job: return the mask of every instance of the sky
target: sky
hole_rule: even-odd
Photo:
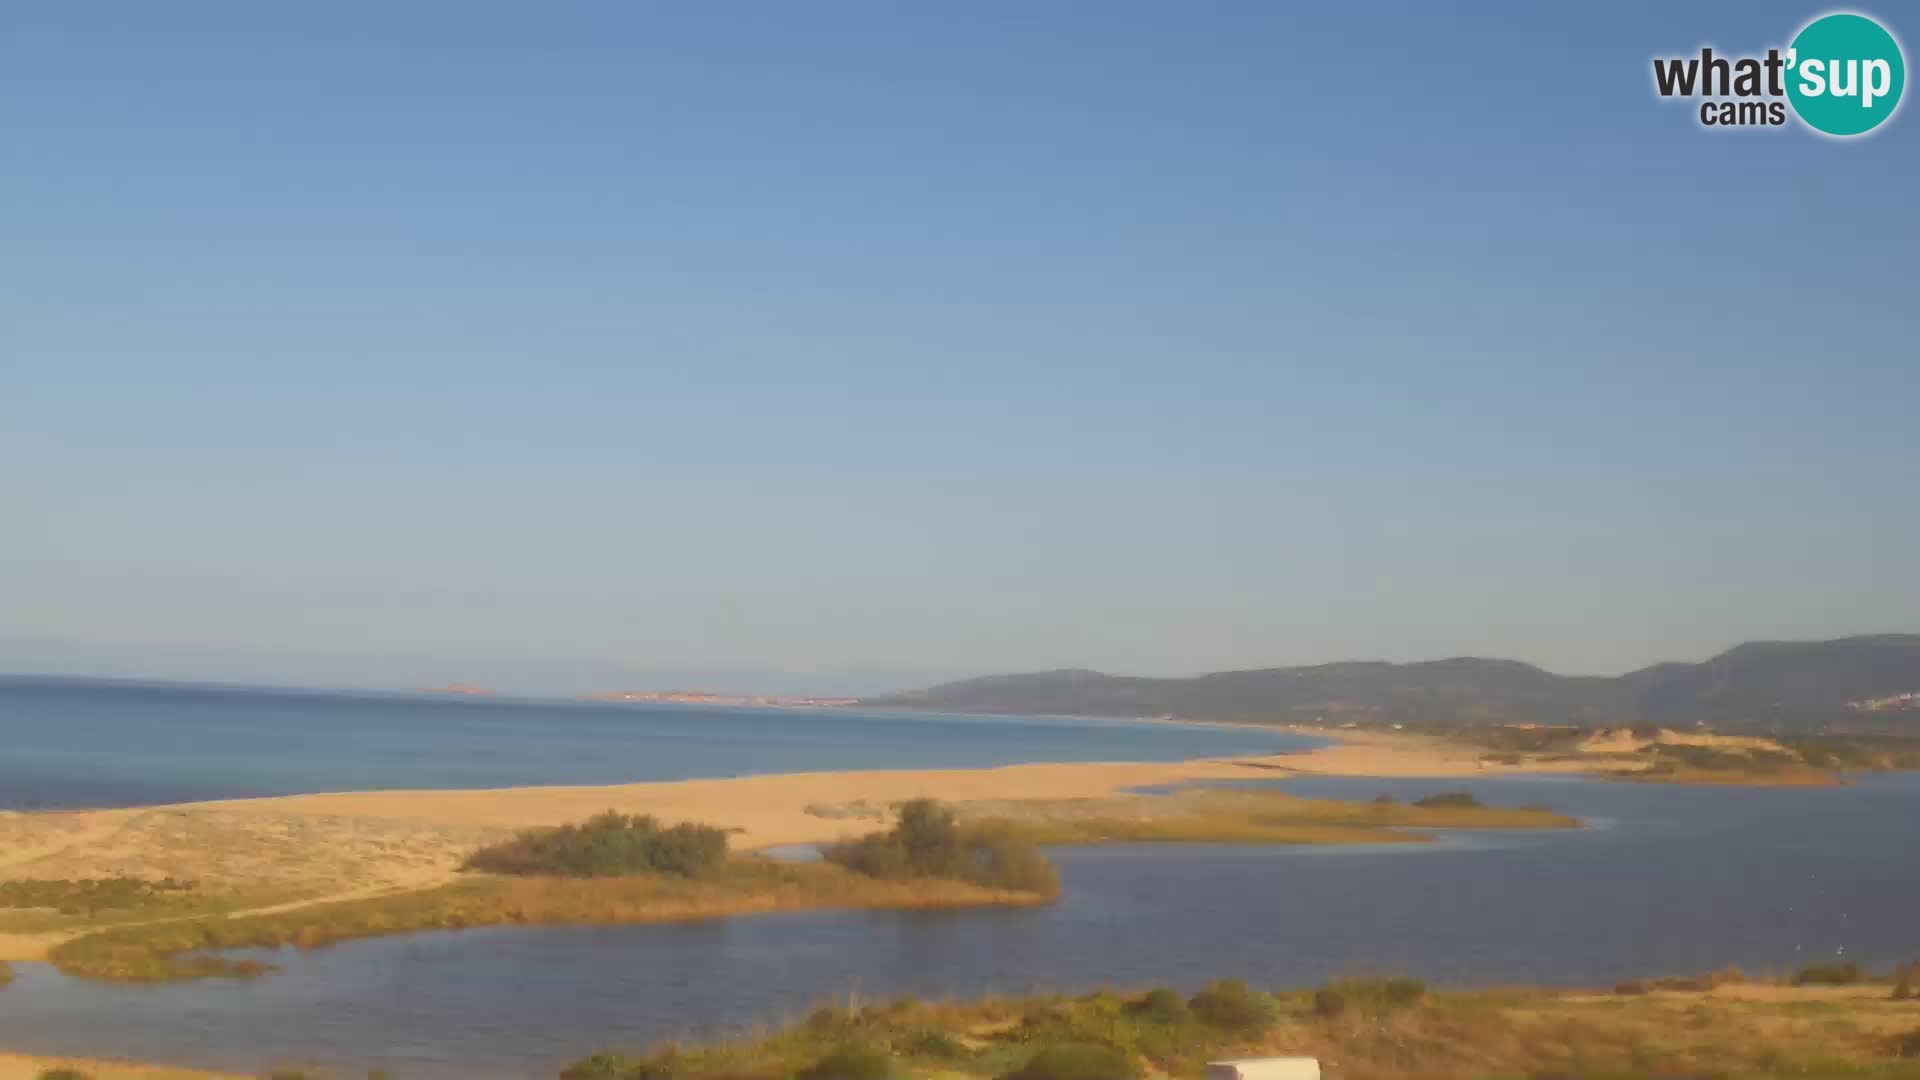
[[[1801,128],[1712,132],[1651,89],[1650,57],[1780,46],[1821,7],[1788,4],[754,3],[23,3],[0,12],[0,669],[377,686],[464,680],[535,692],[704,684],[776,692],[871,692],[975,673],[1069,667],[1158,675],[1344,660],[1501,655],[1576,674],[1708,656],[1740,641],[1920,630],[1920,305],[1914,274],[1920,122],[1910,106],[1868,139],[1829,141]],[[1920,14],[1889,6],[1886,23],[1920,41]]]

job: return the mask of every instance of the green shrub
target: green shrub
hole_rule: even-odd
[[[916,799],[902,805],[895,828],[824,848],[823,855],[830,862],[869,876],[884,879],[941,878],[967,881],[988,887],[1051,894],[1058,890],[1057,871],[1036,846],[1005,830],[963,829],[951,811],[931,799]]]
[[[1206,1024],[1232,1031],[1246,1031],[1266,1027],[1277,1018],[1277,1004],[1269,995],[1249,989],[1245,982],[1238,980],[1216,980],[1195,994],[1188,1003],[1193,1015]]]
[[[0,908],[38,908],[51,909],[65,915],[92,914],[99,911],[128,909],[146,906],[195,889],[196,882],[168,877],[157,881],[121,876],[96,879],[23,879],[0,882]]]
[[[1476,809],[1483,808],[1483,804],[1474,794],[1461,792],[1435,794],[1416,800],[1413,805],[1420,808],[1437,809]]]
[[[897,1048],[901,1053],[914,1057],[952,1060],[968,1057],[971,1052],[968,1047],[946,1032],[936,1028],[920,1028],[906,1034],[897,1044]]]
[[[796,1073],[795,1080],[889,1080],[894,1074],[890,1055],[877,1048],[861,1044],[845,1044],[833,1050],[812,1064]]]
[[[1896,1039],[1894,1049],[1895,1056],[1904,1059],[1915,1059],[1920,1058],[1920,1029],[1915,1029],[1900,1036]]]
[[[1391,977],[1378,982],[1381,999],[1388,1008],[1406,1007],[1418,1003],[1425,995],[1427,987],[1423,980],[1409,977]]]
[[[1002,1075],[1001,1080],[1135,1080],[1141,1074],[1132,1059],[1117,1049],[1106,1045],[1083,1043],[1064,1043],[1043,1047],[1036,1051],[1019,1067]]]
[[[692,823],[664,827],[650,815],[629,816],[610,810],[583,823],[521,832],[510,840],[480,849],[467,859],[466,869],[523,876],[608,877],[635,874],[657,874],[690,877],[717,866],[726,858],[727,838],[723,829]]]
[[[1138,1000],[1129,1004],[1128,1009],[1159,1023],[1170,1024],[1182,1023],[1190,1019],[1192,1013],[1187,1003],[1176,990],[1166,987],[1160,987],[1151,990]]]
[[[1913,1000],[1917,996],[1915,984],[1916,979],[1920,979],[1920,963],[1908,963],[1900,967],[1896,973],[1895,986],[1891,996],[1892,1000],[1899,1001]],[[4,980],[0,978],[0,985],[4,985]]]
[[[1651,987],[1644,980],[1629,980],[1615,984],[1614,993],[1621,995],[1643,995],[1650,992]]]
[[[635,1059],[619,1053],[602,1052],[568,1065],[560,1074],[561,1080],[680,1080],[687,1072],[685,1060],[679,1051],[671,1047],[647,1059]]]
[[[560,1073],[561,1080],[621,1080],[637,1072],[639,1063],[622,1054],[606,1052],[601,1052],[566,1066]]]
[[[90,1075],[75,1069],[62,1067],[43,1071],[38,1075],[38,1080],[91,1080]]]
[[[1426,984],[1420,979],[1407,977],[1342,980],[1317,991],[1314,998],[1314,1009],[1317,1015],[1328,1017],[1340,1016],[1351,1010],[1374,1014],[1380,1014],[1417,1004],[1426,994]]]
[[[0,959],[0,989],[6,986],[15,978],[13,970],[8,962]]]
[[[842,1034],[852,1030],[856,1025],[855,1017],[847,1008],[834,1005],[827,1005],[816,1009],[807,1016],[805,1023],[806,1028],[813,1034],[826,1036]]]
[[[1793,982],[1796,986],[1818,985],[1835,986],[1855,985],[1866,980],[1867,974],[1859,964],[1850,961],[1835,963],[1810,965],[1801,969],[1794,977]]]

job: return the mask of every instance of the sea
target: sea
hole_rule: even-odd
[[[1087,718],[981,716],[859,709],[763,708],[329,692],[0,676],[0,810],[103,808],[332,791],[496,788],[531,785],[587,785],[812,771],[995,766],[1021,762],[1162,761],[1278,752],[1318,745],[1314,737],[1265,729]]]

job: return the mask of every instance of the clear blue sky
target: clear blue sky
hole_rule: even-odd
[[[531,690],[720,679],[777,689],[872,688],[940,675],[1067,665],[1156,674],[1344,659],[1502,655],[1582,673],[1706,655],[1738,641],[1920,628],[1920,294],[1915,275],[1920,114],[1849,144],[1788,130],[1711,133],[1650,89],[1650,56],[1777,46],[1819,9],[1808,5],[1302,5],[1263,3],[164,4],[8,4],[0,24],[0,668],[383,684],[463,677]],[[1890,8],[1893,30],[1920,41],[1920,14]]]

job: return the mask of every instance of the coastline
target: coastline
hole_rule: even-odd
[[[300,837],[300,859],[310,861],[342,854],[349,862],[323,867],[323,876],[338,877],[332,890],[214,914],[232,917],[291,912],[351,898],[397,897],[457,881],[458,860],[475,842],[517,829],[570,822],[607,809],[715,824],[733,830],[736,851],[826,842],[872,831],[874,820],[838,812],[857,802],[877,807],[923,795],[958,804],[1039,804],[1059,800],[1145,799],[1131,793],[1141,788],[1225,780],[1322,776],[1451,779],[1547,773],[1617,779],[1596,773],[1597,762],[1572,759],[1507,763],[1489,760],[1482,747],[1436,737],[1401,733],[1305,730],[1329,740],[1315,749],[1240,758],[1198,759],[1172,763],[1038,763],[979,769],[837,771],[593,786],[538,786],[490,790],[345,792],[203,802],[144,808],[0,815],[0,879],[18,876],[74,876],[89,868],[121,873],[119,861],[151,856],[153,839],[164,832],[182,832],[204,860],[218,858],[196,829],[213,822],[223,829],[258,830],[272,841]],[[0,1051],[0,1080],[30,1080],[48,1067],[74,1066],[100,1080],[182,1080],[208,1072],[132,1063],[51,1058]],[[86,932],[0,933],[0,958],[43,962],[51,948]],[[7,829],[25,822],[59,826],[32,844],[8,844]]]
[[[695,821],[727,829],[735,852],[832,842],[870,833],[887,805],[924,796],[957,805],[1128,799],[1139,788],[1302,775],[1467,777],[1529,771],[1483,762],[1472,749],[1425,738],[1342,733],[1321,748],[1246,758],[1199,759],[1172,763],[1037,763],[988,768],[813,772],[593,786],[542,786],[498,789],[337,792],[103,810],[0,814],[0,879],[174,878],[197,881],[220,901],[158,908],[117,921],[13,917],[0,924],[0,960],[41,961],[60,944],[110,926],[278,914],[330,903],[401,896],[452,884],[467,853],[518,830],[573,822],[610,809],[674,822]]]
[[[1142,790],[1235,781],[1321,776],[1458,779],[1547,774],[1621,781],[1770,783],[1766,778],[1716,774],[1696,778],[1623,771],[1621,755],[1495,756],[1475,743],[1406,732],[1281,728],[1326,740],[1312,749],[1173,762],[1032,763],[980,768],[805,772],[605,785],[363,791],[260,797],[105,810],[0,813],[0,881],[175,880],[196,883],[196,889],[111,918],[17,909],[0,913],[0,960],[40,961],[66,942],[112,928],[277,915],[343,902],[397,899],[457,883],[467,854],[519,830],[562,825],[610,810],[725,829],[736,854],[856,838],[881,826],[891,805],[926,797],[997,818],[1011,818],[1038,843],[1134,842],[1148,839],[1256,843],[1380,842],[1382,810],[1357,821],[1347,810],[1360,804],[1327,802],[1317,818],[1303,799],[1301,816],[1276,822],[1261,808],[1215,804],[1181,808],[1212,819],[1170,821]],[[1474,827],[1427,811],[1425,819],[1396,822],[1420,828]],[[1511,815],[1486,827],[1543,827],[1543,820]],[[1500,815],[1490,807],[1461,813]]]

